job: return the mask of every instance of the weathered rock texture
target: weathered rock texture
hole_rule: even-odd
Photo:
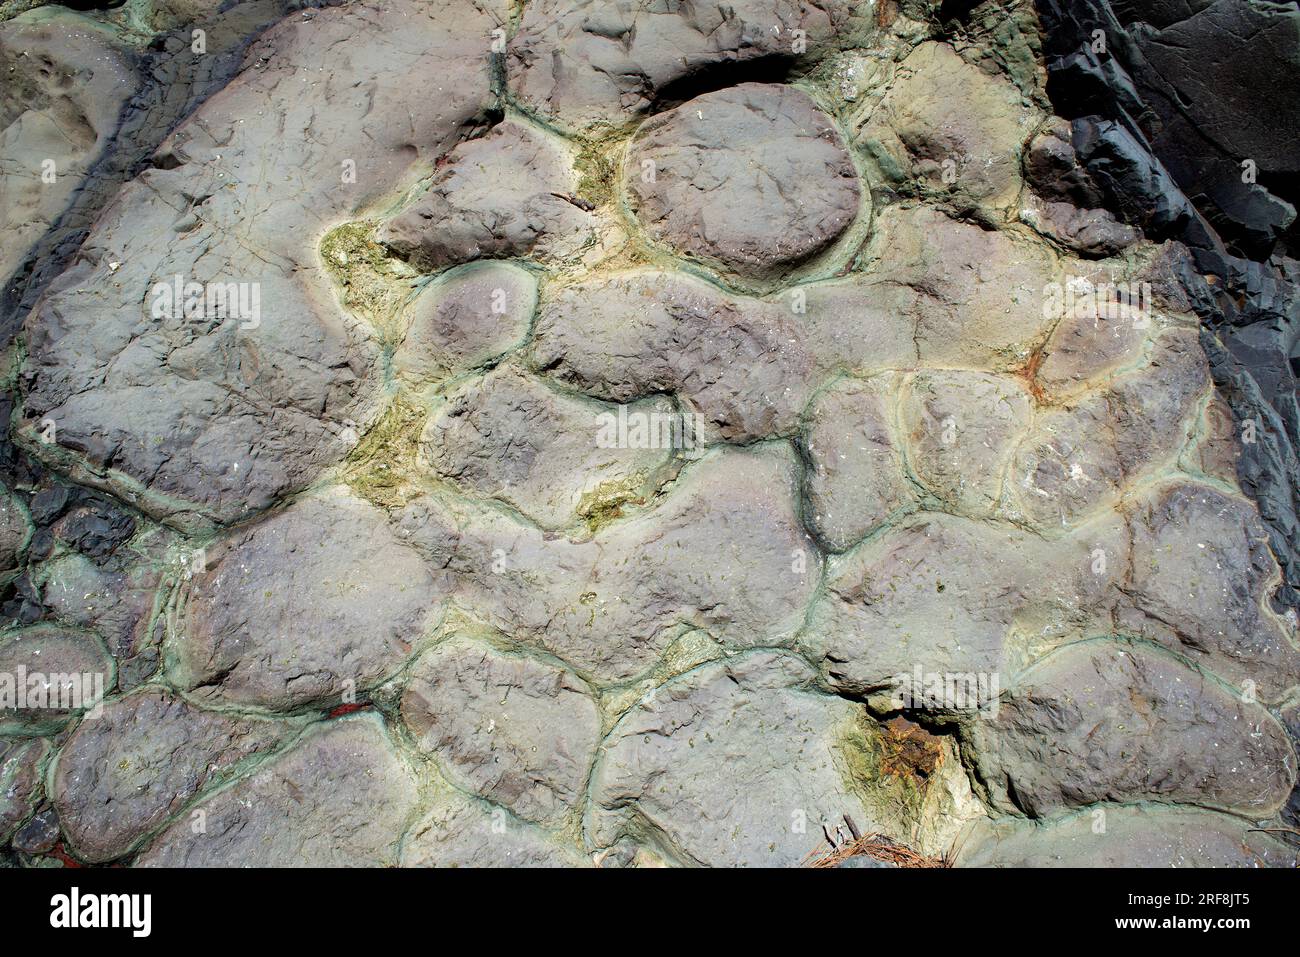
[[[309,730],[292,748],[268,761],[235,785],[212,796],[160,834],[139,857],[142,866],[392,866],[398,859],[399,842],[419,801],[416,774],[396,750],[376,717],[343,718]]]
[[[419,640],[438,599],[434,578],[415,552],[398,539],[378,508],[340,489],[321,496],[298,500],[281,513],[221,544],[224,550],[190,586],[182,632],[174,636],[169,655],[172,677],[179,687],[218,700],[280,708],[325,699],[342,704],[344,694],[366,688],[396,669]]]
[[[402,701],[402,718],[422,749],[442,755],[448,775],[465,789],[507,808],[522,818],[558,824],[578,805],[598,740],[600,725],[596,704],[581,680],[557,666],[523,658],[503,655],[488,647],[459,643],[438,646],[417,663]]]
[[[588,2],[136,0],[113,10],[36,9],[0,21],[0,280],[4,433],[0,445],[0,863],[183,866],[793,866],[874,831],[927,856],[973,866],[1294,866],[1300,649],[1296,634],[1295,190],[1293,9],[1265,3]],[[1241,92],[1273,78],[1276,110],[1241,109]],[[47,696],[90,676],[91,697]]]
[[[630,147],[626,163],[627,186],[637,218],[654,238],[681,253],[697,256],[743,274],[760,273],[799,262],[824,249],[843,232],[858,211],[860,191],[854,166],[829,117],[805,94],[787,86],[749,83],[697,97],[644,123]]]
[[[114,487],[160,518],[192,513],[226,521],[271,505],[277,497],[306,484],[349,452],[345,420],[366,420],[374,386],[374,333],[342,312],[316,259],[319,231],[352,217],[444,152],[490,104],[487,52],[482,41],[492,22],[471,4],[462,10],[401,3],[327,8],[310,18],[287,18],[248,51],[245,70],[172,133],[149,168],[120,192],[103,212],[70,269],[49,287],[27,322],[24,412],[34,424],[50,418],[57,429],[43,452],[67,451],[88,479]],[[232,286],[242,306],[183,311],[187,293],[168,301],[158,288],[174,282]],[[346,41],[349,82],[337,87],[319,73],[320,47]],[[436,95],[411,76],[457,77]]]
[[[106,708],[102,719],[84,722],[61,751],[53,777],[54,799],[69,846],[86,861],[97,862],[118,858],[149,831],[183,807],[195,795],[219,782],[243,761],[273,746],[283,734],[266,722],[232,718],[195,709],[169,692],[147,689],[121,699]]]

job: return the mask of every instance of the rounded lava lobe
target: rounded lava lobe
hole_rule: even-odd
[[[760,275],[801,262],[829,247],[847,228],[859,210],[861,190],[853,164],[831,119],[802,91],[776,84],[747,83],[700,96],[647,122],[630,147],[625,173],[630,202],[649,235],[682,253],[705,258],[743,275]]]

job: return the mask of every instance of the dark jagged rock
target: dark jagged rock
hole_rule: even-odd
[[[58,813],[52,808],[48,808],[33,816],[13,837],[13,845],[15,849],[27,854],[42,854],[51,850],[57,844],[60,834]]]
[[[1115,212],[1189,248],[1168,274],[1210,331],[1205,344],[1215,382],[1229,399],[1236,419],[1259,436],[1243,446],[1238,477],[1265,517],[1286,578],[1279,598],[1294,607],[1300,606],[1300,556],[1294,546],[1300,508],[1300,467],[1294,450],[1300,441],[1296,372],[1300,334],[1300,268],[1290,256],[1296,246],[1297,154],[1286,145],[1300,136],[1300,68],[1300,10],[1278,4],[1230,1],[1137,3],[1125,0],[1036,0],[1044,27],[1048,89],[1058,113],[1074,120],[1074,146]]]

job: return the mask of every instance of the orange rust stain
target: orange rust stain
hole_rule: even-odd
[[[1013,375],[1023,380],[1026,389],[1038,404],[1046,404],[1047,400],[1038,378],[1038,371],[1046,356],[1045,348],[1041,347],[1032,353],[1025,365],[1018,369],[1011,371]]]
[[[942,763],[944,758],[941,739],[921,726],[898,714],[882,724],[882,746],[881,773],[894,777],[910,779],[924,784]]]

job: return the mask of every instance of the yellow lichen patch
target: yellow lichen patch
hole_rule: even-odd
[[[581,148],[575,161],[575,167],[579,175],[577,197],[597,208],[607,205],[612,201],[615,194],[615,178],[619,167],[613,156],[614,145],[607,139],[597,139],[588,142]]]
[[[400,336],[399,317],[401,305],[410,291],[411,280],[417,275],[413,269],[401,261],[388,257],[383,247],[374,241],[375,222],[350,222],[339,226],[325,234],[320,245],[320,254],[326,269],[339,286],[341,302],[348,310],[369,321],[386,341],[395,341]]]
[[[577,508],[577,514],[586,524],[588,532],[594,534],[622,515],[622,508],[628,504],[644,504],[644,487],[646,476],[639,472],[623,479],[601,483],[598,487],[582,495]]]
[[[357,446],[345,464],[344,479],[355,492],[376,504],[386,507],[398,507],[407,503],[416,492],[419,441],[427,415],[424,409],[399,396],[393,400],[387,411]]]

